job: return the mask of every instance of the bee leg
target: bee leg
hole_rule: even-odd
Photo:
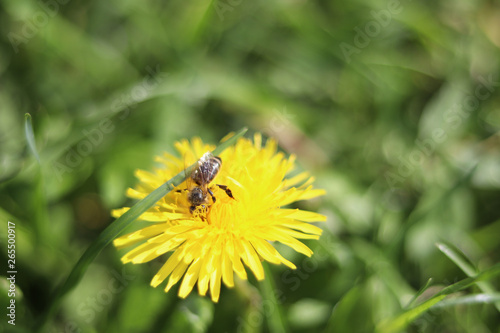
[[[206,220],[207,207],[204,205],[200,205],[196,206],[192,205],[189,209],[190,209],[190,213],[191,213],[193,217],[199,217],[202,219],[200,220],[206,221],[207,219]]]
[[[211,196],[214,204],[216,202],[216,198],[213,193],[210,189],[207,189],[208,192]]]
[[[225,185],[216,184],[218,187],[225,191],[228,196],[233,199],[235,199],[233,195],[231,190]]]

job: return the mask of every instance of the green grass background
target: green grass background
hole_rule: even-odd
[[[48,332],[368,332],[388,332],[394,320],[444,288],[496,265],[500,256],[500,4],[495,1],[274,1],[221,0],[217,1],[86,1],[72,0],[28,1],[0,0],[0,259],[4,268],[7,261],[7,221],[16,222],[16,263],[17,271],[16,326],[9,325],[2,313],[0,332],[30,332],[49,304],[52,291],[64,280],[87,247],[112,221],[109,210],[134,203],[123,195],[136,181],[132,172],[138,168],[151,169],[154,154],[173,150],[173,141],[196,136],[214,144],[227,133],[244,127],[276,138],[285,152],[297,154],[298,165],[314,174],[317,186],[327,190],[326,197],[294,206],[319,212],[328,216],[320,241],[305,242],[316,252],[310,259],[278,245],[283,254],[299,267],[293,272],[282,266],[268,266],[266,283],[243,282],[233,289],[223,288],[218,305],[194,293],[181,301],[174,290],[166,294],[148,284],[164,259],[141,265],[121,265],[119,252],[108,245],[89,267],[79,285],[67,295],[44,329]],[[498,273],[452,294],[443,305],[423,311],[398,328],[408,332],[500,332],[499,303],[466,296],[488,295],[498,300]],[[26,144],[24,114],[32,114],[34,136],[40,164]],[[2,279],[0,296],[3,310],[8,303],[7,283]]]

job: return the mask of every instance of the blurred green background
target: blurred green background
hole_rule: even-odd
[[[119,252],[109,245],[90,266],[77,288],[65,297],[61,307],[45,328],[51,332],[372,332],[374,327],[403,313],[414,295],[432,278],[416,305],[443,288],[468,276],[435,243],[448,244],[477,273],[500,262],[500,4],[496,1],[283,1],[158,1],[0,0],[0,259],[4,268],[7,261],[7,221],[16,222],[17,309],[15,326],[9,325],[3,314],[0,331],[29,332],[48,304],[51,291],[64,280],[85,249],[112,220],[109,210],[134,203],[124,197],[126,188],[135,185],[134,169],[153,167],[153,155],[172,150],[174,141],[199,135],[204,141],[215,143],[227,133],[244,127],[276,138],[284,151],[298,155],[298,165],[314,174],[317,186],[327,190],[326,197],[295,206],[328,215],[320,242],[305,242],[316,252],[310,260],[283,247],[278,249],[299,268],[294,272],[282,266],[270,266],[275,299],[254,279],[232,290],[224,287],[218,305],[193,293],[184,301],[176,297],[177,288],[166,294],[148,284],[164,259],[141,265],[121,265]],[[406,332],[500,332],[500,306],[485,302],[469,302],[432,309],[411,320]],[[28,147],[24,127],[24,113],[31,113],[40,166]],[[485,290],[473,285],[453,296],[483,294]],[[491,294],[498,297],[499,277],[488,279]],[[2,309],[8,305],[7,283],[2,279]],[[281,316],[281,324],[272,319]]]

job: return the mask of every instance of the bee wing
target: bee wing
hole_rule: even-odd
[[[200,165],[210,160],[213,156],[213,154],[209,151],[207,151],[198,161],[198,162]]]

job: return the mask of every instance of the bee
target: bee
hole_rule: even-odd
[[[208,195],[212,198],[212,204],[216,202],[216,198],[211,189],[210,183],[212,182],[219,172],[222,164],[221,158],[213,155],[209,152],[206,152],[198,161],[198,165],[192,172],[189,178],[197,185],[188,190],[187,199],[190,205],[189,209],[192,215],[198,215],[202,212],[206,212],[211,205]],[[223,190],[230,198],[234,199],[232,192],[226,185],[214,184]]]

